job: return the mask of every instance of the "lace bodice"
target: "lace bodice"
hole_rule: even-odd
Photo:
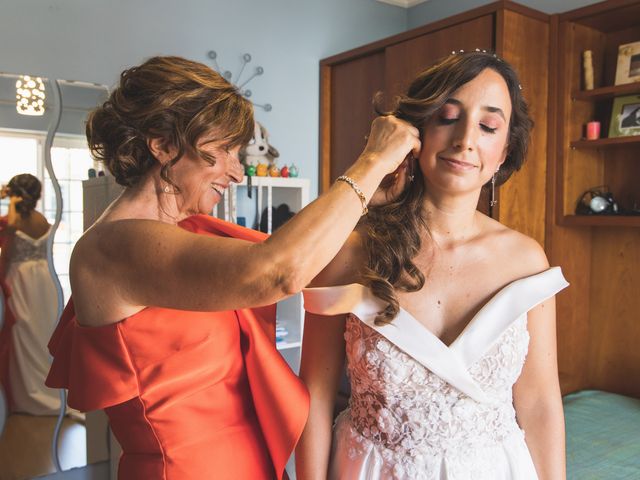
[[[49,233],[47,233],[37,239],[32,238],[20,231],[17,230],[11,244],[11,253],[8,261],[12,264],[20,263],[29,261],[46,260],[46,244]]]
[[[477,452],[502,442],[505,437],[521,433],[516,422],[512,399],[512,387],[519,376],[526,356],[529,338],[526,326],[526,315],[522,316],[509,327],[490,350],[470,367],[470,373],[484,391],[490,394],[491,402],[477,402],[433,373],[352,314],[347,317],[345,337],[348,368],[352,391],[349,408],[344,413],[353,430],[352,455],[356,455],[358,446],[367,440],[377,445],[386,465],[394,466],[386,475],[390,478],[421,478],[420,471],[428,478],[428,459],[441,457],[448,454],[458,455],[462,452]]]
[[[512,282],[499,291],[482,307],[452,344],[447,346],[402,307],[390,324],[377,326],[374,317],[386,306],[366,286],[354,284],[305,290],[305,310],[327,316],[347,313],[345,331],[347,367],[352,389],[349,407],[338,417],[335,429],[331,479],[469,479],[538,478],[524,440],[524,433],[517,424],[511,389],[521,373],[528,350],[527,312],[568,285],[558,266]]]

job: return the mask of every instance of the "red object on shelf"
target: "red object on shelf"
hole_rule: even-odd
[[[586,138],[589,140],[595,140],[599,138],[600,138],[600,132],[601,126],[600,122],[596,121],[592,121],[587,123],[586,128]]]

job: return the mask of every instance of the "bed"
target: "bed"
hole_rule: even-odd
[[[563,400],[566,425],[567,449],[567,480],[605,480],[609,479],[622,480],[640,480],[640,399],[633,398],[607,392],[592,390],[584,390],[565,396]]]

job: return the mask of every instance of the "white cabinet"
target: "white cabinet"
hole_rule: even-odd
[[[229,221],[237,222],[238,218],[244,218],[248,227],[259,225],[266,208],[266,221],[269,234],[272,229],[273,220],[272,215],[272,207],[277,207],[282,204],[287,204],[292,212],[296,213],[309,203],[310,180],[300,178],[260,177],[251,177],[251,197],[248,196],[248,180],[246,176],[241,184],[231,186],[224,200],[214,210],[213,215]],[[297,375],[299,366],[304,314],[302,295],[298,294],[277,303],[277,317],[278,325],[283,325],[288,333],[284,340],[278,341],[276,346],[292,369]]]

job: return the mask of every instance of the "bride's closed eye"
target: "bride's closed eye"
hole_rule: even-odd
[[[440,125],[450,125],[454,123],[459,120],[459,117],[438,117],[437,122]],[[480,128],[485,132],[493,134],[497,131],[497,127],[491,127],[488,125],[481,123]]]

